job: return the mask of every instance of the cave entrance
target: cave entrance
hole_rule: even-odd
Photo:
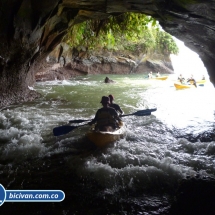
[[[192,75],[194,75],[192,76],[198,80],[201,80],[203,76],[209,81],[209,78],[207,70],[198,54],[186,47],[183,42],[174,37],[173,37],[176,43],[179,48],[179,52],[177,55],[171,54],[170,56],[174,70],[174,72],[178,77],[181,73],[183,77],[188,78]]]

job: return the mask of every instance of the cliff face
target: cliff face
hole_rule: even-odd
[[[150,71],[154,74],[158,72],[161,74],[170,74],[174,73],[172,64],[169,56],[165,56],[160,54],[154,54],[148,55],[137,52],[132,53],[128,51],[117,51],[111,52],[103,50],[91,52],[86,51],[83,47],[79,52],[77,49],[69,47],[66,43],[62,43],[56,47],[41,64],[41,69],[37,72],[35,77],[37,81],[60,80],[68,79],[75,76],[97,74],[128,74],[141,73],[146,76]]]
[[[211,0],[199,0],[195,1],[175,0],[149,0],[143,1],[135,0],[131,1],[123,0],[118,0],[114,1],[110,0],[90,0],[86,1],[78,0],[45,0],[41,1],[35,0],[0,0],[0,51],[0,108],[16,102],[31,100],[37,97],[37,93],[29,90],[28,86],[32,86],[35,81],[35,74],[40,67],[41,63],[54,48],[60,43],[62,38],[67,34],[67,29],[73,25],[88,19],[102,19],[106,18],[110,15],[117,15],[124,12],[137,12],[152,16],[158,20],[163,28],[172,35],[185,42],[187,46],[199,54],[208,71],[211,80],[215,85],[215,57],[213,47],[215,47],[215,15],[214,11],[215,7],[215,1]]]

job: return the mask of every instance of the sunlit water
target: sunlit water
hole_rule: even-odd
[[[57,214],[167,214],[170,204],[169,200],[181,179],[198,174],[214,177],[215,173],[214,159],[215,155],[215,142],[196,142],[192,143],[183,138],[176,137],[185,134],[196,134],[214,129],[214,121],[215,99],[215,90],[210,82],[197,88],[182,90],[176,90],[173,84],[177,77],[171,74],[166,81],[152,80],[147,80],[144,75],[108,75],[116,82],[112,84],[104,84],[105,75],[97,75],[95,76],[85,76],[66,81],[56,81],[41,83],[37,83],[34,89],[41,93],[42,97],[36,101],[19,105],[13,105],[1,111],[0,116],[0,183],[7,189],[62,189],[65,193],[65,200],[61,203],[5,203],[4,207],[10,210],[16,204],[25,205],[22,212],[27,215],[30,209],[32,214],[41,214],[45,211],[56,211]],[[68,134],[58,137],[53,137],[52,128],[66,124],[73,119],[92,119],[97,109],[101,107],[100,100],[102,95],[114,94],[115,102],[119,104],[126,114],[133,113],[139,110],[157,107],[157,111],[148,116],[129,116],[122,118],[127,126],[127,136],[123,139],[102,149],[98,149],[84,137],[90,126],[87,125],[74,130]]]

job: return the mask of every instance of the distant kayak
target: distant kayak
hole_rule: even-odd
[[[175,88],[178,89],[185,89],[196,88],[194,85],[190,84],[181,84],[179,81],[178,83],[174,83]]]
[[[199,80],[195,82],[198,84],[205,84],[206,80]]]
[[[165,80],[169,77],[167,76],[159,76],[161,77],[157,77],[151,78],[154,80]]]
[[[109,144],[119,140],[125,137],[126,131],[125,125],[123,124],[120,128],[112,132],[96,131],[95,131],[93,127],[90,129],[86,135],[88,139],[92,142],[98,147],[103,147],[108,145]]]

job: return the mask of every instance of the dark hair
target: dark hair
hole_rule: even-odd
[[[111,93],[108,97],[111,99],[109,100],[114,100],[113,94],[112,96]]]
[[[100,103],[108,103],[109,105],[110,101],[110,98],[106,96],[103,96]]]

